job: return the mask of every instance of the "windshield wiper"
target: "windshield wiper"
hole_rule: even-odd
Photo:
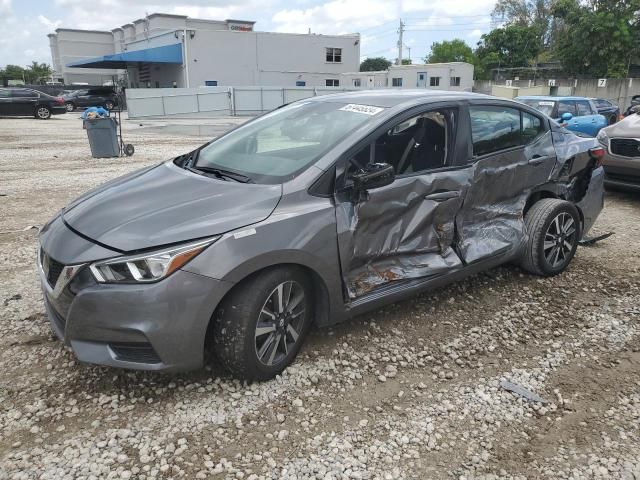
[[[188,167],[188,169],[194,171],[198,171],[212,174],[221,179],[230,179],[242,183],[253,183],[253,181],[250,177],[234,172],[226,170],[213,167],[203,166],[195,166],[191,167]]]

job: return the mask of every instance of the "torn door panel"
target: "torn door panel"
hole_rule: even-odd
[[[393,281],[432,276],[447,273],[462,266],[460,259],[451,247],[441,253],[434,252],[421,254],[417,253],[395,256],[382,257],[354,269],[348,285],[348,291],[350,298],[356,298],[380,286]]]
[[[480,160],[475,163],[470,187],[456,221],[459,236],[458,249],[464,261],[468,264],[504,252],[519,250],[525,244],[527,237],[524,224],[523,212],[526,202],[533,188],[547,182],[554,168],[556,158],[553,149],[551,134],[547,134],[533,144],[526,147],[524,156],[516,152],[508,152]]]
[[[583,221],[582,235],[584,236],[590,230],[604,206],[604,169],[600,167],[592,171],[590,181],[585,195],[576,205],[582,213]]]
[[[464,192],[468,187],[469,169],[463,169],[395,179],[391,185],[368,192],[367,199],[354,205],[349,202],[341,203],[336,211],[338,225],[341,260],[349,297],[354,298],[388,282],[437,274],[460,265],[460,260],[451,248],[455,235],[454,218],[462,203]]]

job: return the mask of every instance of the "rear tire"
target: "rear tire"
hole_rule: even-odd
[[[45,120],[49,119],[51,116],[51,110],[47,107],[43,105],[36,106],[35,117],[39,119]]]
[[[239,377],[249,380],[268,380],[281,373],[295,358],[309,330],[312,320],[313,305],[311,283],[302,270],[291,267],[277,267],[263,272],[246,280],[232,291],[215,312],[213,320],[213,341],[214,351],[221,363]]]
[[[75,110],[75,106],[72,102],[68,102],[64,104],[67,112],[72,112]]]
[[[557,199],[542,199],[534,204],[525,215],[525,227],[528,234],[528,240],[520,262],[521,267],[530,273],[542,276],[554,276],[565,270],[575,254],[581,234],[581,226],[579,214],[575,206],[569,202]]]

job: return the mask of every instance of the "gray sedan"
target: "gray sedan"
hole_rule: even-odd
[[[154,370],[182,370],[202,367],[205,350],[212,347],[220,362],[244,379],[271,379],[293,361],[311,325],[326,326],[510,261],[536,275],[557,275],[569,265],[581,237],[589,230],[603,206],[602,148],[595,139],[577,137],[527,105],[492,97],[465,93],[385,90],[322,96],[287,105],[247,123],[192,152],[107,183],[75,200],[44,226],[40,234],[39,268],[46,308],[53,330],[81,361],[119,367]]]

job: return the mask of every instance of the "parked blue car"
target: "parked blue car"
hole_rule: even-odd
[[[537,109],[572,131],[586,134],[595,137],[601,129],[609,125],[606,117],[598,113],[598,110],[593,100],[583,97],[534,96],[522,96],[515,98],[515,100]]]

